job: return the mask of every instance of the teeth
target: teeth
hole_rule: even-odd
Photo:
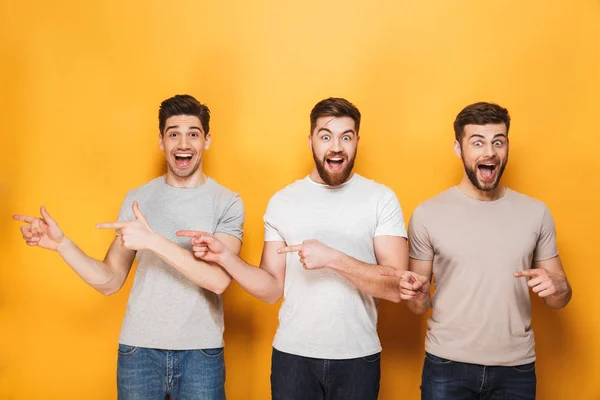
[[[344,159],[340,158],[332,158],[328,160],[332,161],[341,161]]]
[[[175,154],[176,157],[190,158],[193,156],[190,154]]]

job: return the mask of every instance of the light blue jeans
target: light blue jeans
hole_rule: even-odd
[[[165,350],[137,347],[120,344],[118,351],[117,384],[119,400],[164,400],[170,397],[173,400],[225,400],[224,386],[225,378],[225,369],[223,348],[195,350]]]

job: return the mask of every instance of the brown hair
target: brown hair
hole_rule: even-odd
[[[469,105],[466,107],[458,114],[454,123],[455,138],[460,144],[464,131],[464,127],[469,124],[478,125],[494,124],[505,123],[507,130],[507,135],[510,125],[510,117],[508,110],[494,103],[480,102]]]
[[[191,95],[183,94],[185,95],[176,95],[163,101],[159,109],[159,128],[161,136],[163,135],[165,127],[166,121],[169,117],[183,115],[195,116],[199,118],[204,132],[205,137],[209,132],[210,110],[206,105],[200,103]]]
[[[361,115],[357,107],[347,100],[342,98],[336,98],[330,97],[319,102],[315,105],[310,114],[310,119],[311,125],[310,129],[311,135],[313,134],[316,124],[317,119],[324,116],[339,117],[351,117],[355,123],[355,130],[358,135],[360,125]]]

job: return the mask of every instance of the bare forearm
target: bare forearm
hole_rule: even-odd
[[[431,306],[431,301],[428,293],[425,298],[421,299],[415,299],[410,301],[406,301],[405,303],[408,309],[412,312],[416,314],[423,314],[428,311]]]
[[[224,269],[217,265],[200,260],[194,257],[193,253],[181,247],[175,243],[160,235],[154,234],[153,239],[148,245],[148,249],[154,253],[169,265],[177,270],[187,278],[201,287],[218,294],[223,293],[231,281],[231,277]]]
[[[386,276],[379,274],[383,271],[392,269],[392,267],[364,263],[340,252],[330,267],[352,282],[358,289],[371,296],[388,300],[394,302],[400,302],[400,295],[398,289],[398,278]]]
[[[572,289],[567,280],[565,286],[560,292],[553,295],[545,298],[544,301],[547,306],[554,309],[559,309],[564,307],[570,302],[572,295]]]
[[[231,254],[221,260],[221,264],[227,271],[248,293],[262,301],[272,304],[278,301],[281,297],[283,293],[283,289],[275,277],[265,270],[251,265],[247,263],[236,254]]]
[[[65,237],[63,241],[59,246],[57,252],[73,270],[78,275],[88,284],[97,290],[104,294],[110,294],[115,292],[121,287],[121,283],[116,281],[114,273],[106,262],[100,261],[87,255],[73,242]]]

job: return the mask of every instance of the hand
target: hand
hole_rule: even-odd
[[[408,301],[423,301],[429,296],[430,288],[430,281],[426,277],[411,271],[390,270],[388,271],[382,271],[379,275],[386,276],[396,277],[400,278],[398,283],[399,287],[401,300]]]
[[[287,246],[277,250],[278,254],[281,254],[291,252],[297,252],[301,263],[304,268],[308,270],[321,269],[332,265],[337,257],[338,253],[336,250],[329,247],[317,240],[305,240],[303,244]]]
[[[568,291],[568,284],[565,276],[558,274],[549,272],[543,268],[536,268],[534,269],[525,270],[514,273],[514,277],[528,277],[529,279],[527,283],[534,293],[537,293],[539,297],[543,298],[558,294],[562,294]]]
[[[20,228],[27,245],[32,246],[38,246],[47,249],[56,251],[61,243],[65,240],[65,237],[55,220],[52,219],[43,205],[40,210],[42,218],[38,218],[17,214],[13,215],[13,219],[27,223]]]
[[[137,251],[147,249],[155,236],[147,221],[139,209],[137,201],[134,201],[132,207],[136,219],[131,221],[104,223],[96,225],[96,228],[101,229],[117,229],[117,237],[120,237],[122,245],[125,248]]]
[[[213,262],[219,264],[223,263],[223,259],[233,253],[225,244],[210,233],[190,230],[176,231],[176,236],[190,237],[190,241],[192,245],[192,250],[196,258],[209,262]]]

